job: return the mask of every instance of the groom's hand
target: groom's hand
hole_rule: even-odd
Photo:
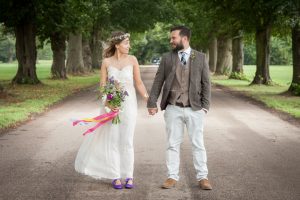
[[[154,115],[158,112],[158,108],[148,108],[148,111],[149,115]]]

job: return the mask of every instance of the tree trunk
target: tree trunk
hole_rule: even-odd
[[[293,61],[293,76],[291,85],[288,90],[297,95],[300,95],[300,27],[298,23],[292,30],[292,43]]]
[[[230,77],[232,78],[239,79],[240,76],[238,76],[243,74],[243,73],[244,54],[243,53],[243,37],[241,34],[233,38],[232,43],[232,72]]]
[[[14,52],[14,47],[12,46],[10,46],[8,52],[8,63],[9,63],[13,62]]]
[[[205,57],[207,64],[209,61],[209,49],[205,49],[204,54],[205,52]]]
[[[219,38],[218,36],[217,47],[218,47],[217,54],[217,61],[215,74],[218,75],[224,75],[229,74],[230,71],[232,66],[232,42],[230,38],[224,36],[220,36]]]
[[[82,46],[83,50],[82,53],[85,70],[85,71],[89,72],[93,71],[92,66],[91,50],[89,44],[88,40],[84,39],[82,41]]]
[[[80,33],[75,34],[77,35],[71,34],[69,35],[67,57],[67,72],[73,75],[85,74],[83,59],[82,54],[82,34]]]
[[[0,83],[0,100],[1,98],[4,99],[7,95],[7,94],[4,89],[4,88]]]
[[[4,89],[2,85],[0,83],[0,94],[4,93]]]
[[[50,36],[51,44],[51,48],[53,52],[53,62],[51,68],[51,70],[52,78],[57,79],[67,79],[66,70],[66,66],[65,61],[66,57],[65,53],[66,47],[66,38],[62,33],[56,32]]]
[[[96,30],[95,29],[92,33],[92,37],[90,43],[91,54],[92,60],[92,68],[95,69],[99,69],[102,57],[102,44],[100,38],[100,31]]]
[[[40,83],[40,82],[37,77],[36,70],[36,60],[37,56],[36,43],[36,28],[34,24],[29,22],[30,23],[22,23],[16,26],[15,30],[16,42],[16,55],[18,62],[18,69],[17,73],[14,78],[13,77],[12,83],[23,84],[36,84]]]
[[[216,71],[217,55],[217,40],[215,37],[211,42],[209,46],[209,68],[211,72],[215,72]]]
[[[251,84],[264,84],[268,85],[272,82],[270,76],[269,70],[270,56],[270,44],[271,30],[271,26],[269,25],[264,27],[256,29],[256,73],[254,78]]]

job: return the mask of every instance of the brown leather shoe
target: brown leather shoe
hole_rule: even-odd
[[[199,185],[201,189],[206,190],[212,190],[212,186],[211,185],[207,179],[203,179],[199,181]]]
[[[164,183],[162,186],[162,188],[167,189],[169,189],[175,187],[175,186],[177,182],[177,181],[171,178],[168,178]]]

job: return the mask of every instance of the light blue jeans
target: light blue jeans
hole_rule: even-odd
[[[192,144],[193,158],[194,166],[197,174],[196,175],[197,180],[207,179],[208,172],[207,165],[207,157],[203,139],[203,126],[205,114],[204,110],[193,111],[190,107],[184,108],[172,105],[168,105],[165,111],[164,116],[166,124],[167,142],[166,160],[168,172],[168,178],[179,180],[180,151],[180,144],[182,143],[184,136],[184,126],[186,125],[189,137]]]

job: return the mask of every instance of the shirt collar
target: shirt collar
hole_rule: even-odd
[[[188,55],[192,54],[191,53],[191,47],[188,47],[187,49],[183,51],[183,50],[178,51],[178,55],[179,54],[182,52],[184,52]]]

